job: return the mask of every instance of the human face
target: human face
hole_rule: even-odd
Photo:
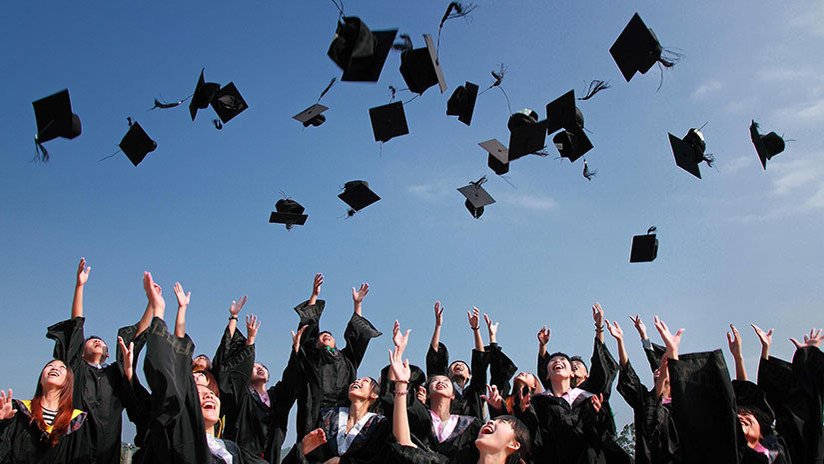
[[[198,385],[198,391],[202,414],[206,428],[212,427],[219,421],[221,404],[219,398],[210,389],[203,385]]]
[[[514,383],[516,387],[525,386],[531,390],[535,390],[537,386],[537,380],[533,374],[526,372],[520,372],[515,378]]]
[[[586,366],[580,361],[575,360],[571,362],[572,375],[575,381],[576,385],[580,384],[588,378],[588,371]]]
[[[200,355],[193,360],[192,366],[193,370],[207,370],[209,367],[209,361],[206,356]]]
[[[87,340],[84,345],[83,359],[84,359],[90,362],[101,362],[105,360],[108,350],[107,346],[103,340],[94,337]]]
[[[377,393],[374,389],[374,386],[370,377],[364,377],[356,380],[349,385],[348,396],[351,401],[360,400],[369,400],[377,398]]]
[[[469,372],[469,368],[466,363],[460,361],[456,361],[450,366],[449,371],[449,377],[454,380],[463,379],[468,380],[470,375]]]
[[[454,398],[454,391],[452,381],[447,377],[442,375],[432,376],[429,385],[429,397],[435,397]]]
[[[199,387],[201,386],[206,387],[208,386],[208,379],[205,374],[201,371],[198,371],[193,373],[193,377],[196,385]]]
[[[324,347],[335,348],[336,344],[334,337],[328,332],[324,332],[319,335],[318,342],[319,347]]]
[[[507,456],[516,451],[520,448],[520,444],[516,439],[514,430],[508,422],[496,419],[487,422],[480,430],[477,438],[475,444],[481,454],[497,454],[504,451]]]
[[[269,373],[266,367],[259,363],[255,363],[252,371],[251,380],[253,382],[259,382],[261,381],[265,383],[269,380]]]
[[[551,358],[548,364],[548,375],[550,379],[558,379],[562,380],[572,378],[572,368],[568,359],[561,356],[557,356],[552,358]]]
[[[57,360],[53,360],[45,366],[41,373],[40,382],[44,389],[49,388],[60,388],[65,384],[67,377],[67,366],[61,361]]]
[[[760,440],[762,436],[759,423],[753,414],[742,412],[738,413],[738,419],[743,431],[745,437],[748,443],[754,443]]]

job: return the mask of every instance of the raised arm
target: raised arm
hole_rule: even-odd
[[[185,337],[186,311],[190,301],[191,292],[186,293],[180,283],[176,282],[174,287],[174,291],[178,304],[178,309],[175,324],[174,335],[179,338]]]
[[[484,319],[488,329],[490,343],[488,348],[489,362],[490,384],[495,385],[499,390],[502,395],[508,395],[511,387],[510,381],[517,370],[517,367],[514,363],[503,351],[501,347],[497,343],[497,332],[499,323],[494,321],[486,314],[484,314]]]
[[[403,348],[397,345],[394,350],[390,352],[389,360],[390,362],[390,375],[395,384],[395,398],[393,410],[393,433],[398,443],[402,446],[417,447],[412,441],[408,419],[406,402],[404,397],[408,394],[408,386],[411,373],[408,360],[403,360]],[[404,337],[408,340],[409,331]]]
[[[748,380],[742,352],[741,353],[742,345],[741,334],[734,326],[733,324],[729,324],[731,331],[726,333],[729,349],[734,360],[735,365],[736,379],[742,381]]]
[[[230,340],[234,336],[237,325],[238,315],[247,301],[247,296],[243,295],[239,300],[233,300],[230,306],[229,311],[230,314],[227,329],[229,333]]]
[[[251,314],[246,316],[246,321],[247,335],[246,344],[247,346],[254,345],[255,341],[261,322],[256,315]]]
[[[483,317],[488,329],[489,343],[490,345],[497,344],[497,331],[499,323],[492,320],[488,315],[489,314],[484,313]]]
[[[625,345],[623,332],[617,321],[609,322],[611,321],[606,320],[606,327],[612,337],[616,339],[619,356],[620,367],[625,368],[629,361],[628,353],[627,353]]]
[[[437,352],[439,348],[440,340],[440,336],[443,320],[443,314],[445,307],[441,305],[440,301],[436,301],[434,305],[435,324],[430,344],[431,349],[435,352]]]
[[[759,327],[752,323],[751,326],[755,332],[759,339],[762,347],[761,350],[761,358],[765,360],[769,359],[773,333],[774,333],[774,329],[770,329],[766,332]]]
[[[125,343],[122,337],[118,336],[118,342],[122,355],[122,366],[124,378],[129,382],[132,381],[134,373],[133,355],[134,351],[134,342],[130,341],[128,347]]]
[[[362,316],[362,303],[369,290],[369,283],[362,283],[360,287],[356,290],[353,286],[352,291],[352,297],[353,301],[354,313],[359,316]]]
[[[312,306],[316,304],[321,290],[321,286],[322,286],[324,282],[324,276],[320,273],[316,273],[314,279],[312,292],[309,300],[308,301],[308,306]]]
[[[480,331],[479,322],[480,324],[480,313],[478,307],[473,307],[472,311],[467,311],[467,315],[470,328],[473,332],[474,346],[475,350],[480,352],[484,352],[484,346]]]
[[[151,310],[153,318],[158,318],[164,321],[165,313],[165,300],[162,295],[162,288],[154,281],[150,272],[144,272],[144,289],[146,293],[148,302],[148,309]]]
[[[91,269],[91,266],[87,266],[85,258],[81,258],[78,266],[76,278],[76,284],[73,297],[71,313],[71,318],[83,317],[83,293],[84,287],[88,280]]]
[[[548,371],[547,370],[548,357],[547,349],[547,345],[550,339],[551,331],[548,325],[544,325],[537,333],[538,345],[538,351],[536,371],[536,375],[544,388],[549,388],[549,382],[547,378]]]
[[[676,333],[672,334],[664,321],[655,316],[654,320],[655,326],[662,338],[666,347],[666,351],[665,355],[670,359],[677,360],[679,359],[679,355],[678,351],[684,329],[682,328],[678,329]]]
[[[604,312],[600,304],[596,302],[592,307],[592,314],[595,327],[595,336],[602,344],[604,341]]]
[[[344,338],[346,341],[346,347],[341,350],[341,354],[347,357],[353,364],[357,370],[364,356],[371,339],[380,336],[381,332],[376,329],[367,319],[362,316],[362,303],[369,290],[369,283],[362,283],[358,290],[352,288],[352,295],[354,307],[354,312],[344,333]]]

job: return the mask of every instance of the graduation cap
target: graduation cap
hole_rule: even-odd
[[[275,205],[276,211],[271,213],[270,216],[269,223],[276,223],[285,224],[288,231],[295,225],[304,225],[308,217],[309,216],[304,214],[304,207],[294,200],[286,198],[278,200]]]
[[[593,147],[584,130],[584,119],[583,114],[576,104],[574,89],[546,105],[548,133],[551,134],[561,129],[564,129],[553,137],[553,141],[561,156],[569,159],[572,163],[588,152]]]
[[[752,382],[739,380],[732,380],[732,386],[735,396],[737,407],[739,411],[743,409],[753,414],[758,422],[763,436],[766,436],[774,433],[773,425],[775,421],[775,413],[767,401],[765,392],[759,386]]]
[[[479,87],[475,84],[467,81],[465,85],[457,87],[447,102],[447,110],[446,114],[450,116],[458,116],[458,120],[469,126],[471,122],[478,93]]]
[[[483,175],[478,181],[472,182],[469,185],[456,189],[466,198],[465,205],[467,209],[476,220],[481,217],[484,211],[484,206],[485,206],[495,203],[495,200],[483,189],[482,184],[486,182],[487,178]]]
[[[506,146],[496,139],[492,139],[478,144],[488,153],[488,167],[492,169],[497,175],[503,175],[509,171],[509,154]]]
[[[130,118],[130,128],[120,142],[119,147],[132,163],[135,167],[143,161],[146,156],[157,148],[157,143],[149,136],[138,122],[132,122]]]
[[[322,113],[328,110],[327,106],[317,103],[292,117],[294,119],[302,123],[304,127],[315,126],[315,127],[319,126],[325,122],[326,118]]]
[[[434,44],[432,38],[428,33],[423,35],[426,44],[425,48],[406,50],[401,53],[401,60],[400,71],[409,90],[420,95],[431,86],[438,85],[442,94],[447,88]]]
[[[198,110],[207,108],[215,97],[220,91],[220,84],[209,82],[205,82],[204,72],[206,68],[202,68],[196,87],[189,104],[189,109],[192,120],[194,122]]]
[[[609,50],[609,51],[626,81],[630,81],[637,71],[644,75],[657,61],[666,67],[672,67],[678,59],[664,56],[665,52],[652,29],[648,28],[636,12]]]
[[[48,152],[41,144],[59,137],[73,139],[81,134],[81,122],[79,116],[72,112],[69,90],[65,89],[61,91],[32,103],[35,114],[37,129],[35,141],[43,161],[48,161],[49,157]]]
[[[344,191],[337,196],[351,208],[348,211],[348,216],[352,216],[356,212],[380,200],[380,197],[371,190],[367,181],[359,180],[347,182],[344,186]]]
[[[547,133],[547,120],[538,121],[538,116],[536,112],[527,108],[512,114],[510,117],[507,124],[510,131],[509,150],[508,148],[509,161],[515,160],[523,156],[541,151],[545,146],[545,141]]]
[[[658,243],[655,232],[657,227],[653,226],[648,229],[647,234],[634,236],[632,242],[630,261],[631,263],[638,262],[652,262],[657,256]]]
[[[771,132],[763,136],[758,132],[759,125],[753,120],[750,127],[751,140],[756,149],[758,156],[763,168],[766,169],[766,162],[774,156],[784,151],[785,145],[783,138],[774,132]]]
[[[239,114],[248,108],[248,105],[239,92],[233,82],[231,82],[220,89],[211,101],[211,105],[223,124],[227,123]]]
[[[335,36],[326,54],[344,71],[341,80],[346,81],[371,82],[377,82],[398,30],[371,31],[365,23],[358,17],[348,17],[344,16],[338,23]]]
[[[375,141],[386,142],[395,137],[409,134],[408,127],[402,102],[398,101],[385,105],[368,109],[369,113],[374,135]]]
[[[700,163],[706,161],[710,167],[715,159],[710,155],[705,153],[706,147],[706,143],[703,134],[699,129],[691,128],[683,139],[677,137],[670,133],[668,133],[670,143],[675,159],[677,165],[681,168],[698,178],[701,179],[701,174],[699,168]]]

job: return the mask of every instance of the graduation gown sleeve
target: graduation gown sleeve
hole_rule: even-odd
[[[485,348],[489,358],[489,364],[490,384],[497,387],[503,397],[507,396],[511,388],[511,380],[518,368],[511,359],[506,355],[498,344],[494,343]]]
[[[344,338],[347,343],[346,347],[340,351],[352,364],[356,370],[359,367],[371,339],[383,335],[367,319],[357,314],[353,314],[344,333]]]
[[[444,344],[439,342],[437,351],[433,350],[430,344],[427,351],[425,363],[426,363],[426,373],[427,377],[431,377],[435,375],[446,375],[449,362],[449,353],[447,348]]]

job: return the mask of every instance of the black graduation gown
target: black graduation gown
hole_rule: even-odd
[[[604,451],[604,436],[607,432],[608,415],[604,409],[596,413],[587,393],[580,394],[571,405],[564,399],[545,393],[532,396],[530,407],[525,413],[516,408],[516,414],[527,426],[533,434],[533,461],[537,464],[549,463],[582,464],[602,464],[606,462]]]
[[[283,464],[309,464],[322,463],[331,458],[336,456],[340,457],[340,464],[383,464],[387,462],[388,442],[390,438],[392,424],[382,415],[376,414],[369,418],[354,439],[345,453],[341,455],[338,454],[337,434],[340,428],[347,425],[338,423],[338,408],[331,408],[323,411],[319,426],[324,429],[328,441],[307,455],[305,455],[299,450],[299,446],[293,446],[289,454],[283,459]]]
[[[239,343],[233,344],[228,342],[229,336],[227,329],[215,358],[219,360],[216,375],[221,393],[222,412],[225,416],[224,438],[236,441],[238,445],[274,464],[280,462],[280,450],[286,435],[289,411],[294,401],[297,384],[297,356],[292,352],[281,380],[267,390],[271,407],[264,404],[259,395],[250,388],[251,373],[255,362],[255,345],[246,345],[246,337],[239,335]],[[238,338],[238,330],[234,335]]]
[[[326,350],[317,348],[317,343],[319,332],[319,322],[325,303],[319,299],[315,305],[309,306],[307,301],[294,308],[301,318],[299,326],[308,325],[303,335],[298,359],[303,380],[299,382],[300,386],[297,396],[298,405],[296,430],[298,441],[307,433],[317,427],[321,409],[349,405],[348,387],[357,377],[357,371],[371,339],[382,335],[366,318],[353,313],[344,333],[346,345],[343,349]]]
[[[483,406],[484,402],[479,396],[485,393],[488,380],[487,369],[490,363],[490,357],[488,352],[483,352],[473,349],[472,351],[470,367],[472,376],[462,392],[453,381],[454,397],[451,404],[451,414],[471,416],[483,419]],[[435,375],[446,375],[449,364],[449,353],[447,348],[443,343],[439,343],[438,352],[434,351],[430,344],[426,356],[426,363],[427,377],[430,378]]]
[[[456,463],[476,463],[479,457],[479,453],[474,444],[483,425],[482,420],[474,416],[460,415],[456,426],[452,433],[443,442],[439,442],[432,429],[431,415],[427,417],[430,431],[428,442],[424,443],[425,447],[445,457],[450,461]]]
[[[502,396],[507,396],[511,388],[511,380],[517,371],[517,367],[511,359],[505,354],[497,343],[492,343],[484,348],[488,354],[489,362],[489,375],[490,385],[495,385],[498,389]]]
[[[140,354],[146,345],[147,331],[137,334],[137,324],[123,327],[118,330],[118,337],[122,338],[127,346],[134,342],[133,353],[133,370],[134,374],[131,382],[123,381],[123,396],[128,418],[136,427],[134,445],[141,449],[144,445],[144,440],[148,430],[149,421],[151,416],[151,394],[141,383],[138,376],[138,361]],[[117,361],[122,373],[123,367],[123,354],[118,346],[117,355]]]
[[[51,447],[43,442],[46,435],[38,426],[30,422],[31,418],[30,406],[25,402],[18,400],[13,400],[13,406],[17,412],[12,418],[0,422],[0,463],[7,464],[81,464],[94,463],[94,453],[87,413],[78,410],[74,411],[73,417],[67,434],[61,437],[55,446]]]
[[[824,463],[824,430],[822,430],[822,407],[824,407],[824,354],[816,347],[806,347],[795,351],[792,363],[771,357],[767,360],[761,359],[758,374],[757,384],[766,394],[767,400],[776,414],[776,431],[786,442],[788,453],[794,463]]]
[[[473,463],[459,463],[425,447],[419,447],[403,446],[397,443],[390,444],[390,456],[393,463],[402,464],[475,464]]]
[[[672,464],[680,461],[678,435],[668,407],[657,398],[654,390],[648,391],[639,378],[629,361],[626,366],[621,366],[618,381],[617,390],[627,403],[633,410],[635,430],[635,462],[639,464]]]
[[[82,358],[85,343],[84,326],[85,318],[78,317],[55,324],[48,328],[47,338],[55,340],[54,357],[65,362],[74,374],[74,391],[73,398],[75,408],[89,412],[89,428],[95,448],[96,461],[100,464],[119,464],[121,447],[122,414],[124,407],[122,399],[123,379],[121,370],[114,363],[99,369],[88,364]]]

